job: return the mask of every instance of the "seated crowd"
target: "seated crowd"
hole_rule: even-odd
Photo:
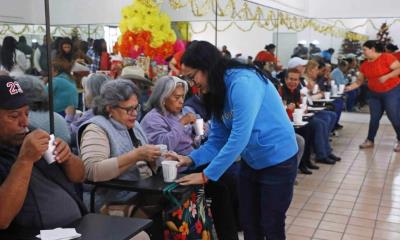
[[[106,53],[105,41],[95,40],[91,49],[85,49],[85,44],[69,39],[59,39],[59,43],[53,54],[52,69],[47,69],[42,47],[35,51],[36,72],[44,77],[49,70],[53,72],[53,80],[55,135],[55,155],[58,165],[48,165],[42,156],[48,147],[50,129],[47,81],[36,76],[22,74],[28,67],[14,46],[17,60],[11,64],[3,64],[6,70],[0,78],[0,125],[4,127],[0,131],[0,209],[9,209],[0,213],[0,229],[6,229],[11,232],[23,228],[53,228],[63,226],[87,214],[87,192],[80,196],[83,181],[100,182],[115,179],[136,181],[158,173],[162,153],[159,145],[166,145],[168,150],[186,156],[207,141],[208,131],[213,123],[205,111],[203,95],[190,84],[197,73],[193,72],[190,76],[163,76],[154,83],[145,76],[144,71],[135,66],[127,66],[114,75],[114,79],[101,73],[94,73],[108,64],[100,61]],[[305,113],[307,108],[325,97],[324,92],[332,92],[332,87],[351,83],[347,75],[357,64],[353,58],[343,59],[333,71],[330,63],[317,58],[310,60],[294,57],[288,62],[288,69],[284,69],[274,54],[275,45],[270,44],[255,58],[254,65],[272,81],[282,100],[288,119],[292,120],[296,110],[301,109]],[[309,116],[307,124],[294,129],[299,147],[297,156],[300,173],[312,174],[311,170],[320,169],[316,163],[333,164],[342,159],[335,155],[330,141],[343,126],[339,124],[342,111],[354,109],[359,90],[352,90],[330,102],[323,109]],[[211,200],[211,209],[218,239],[238,239],[237,232],[240,228],[237,191],[238,165],[236,161],[217,181],[210,181],[205,187],[205,193]],[[139,193],[106,189],[98,191],[95,206],[96,212],[107,213],[106,207],[114,202],[135,203]],[[76,63],[88,64],[92,74],[82,80],[85,110],[80,113],[78,87],[71,74],[72,69]],[[205,134],[199,137],[193,125],[199,117],[205,121]],[[158,205],[160,196],[146,195],[141,201],[146,205]],[[203,167],[180,169],[184,173],[202,172]],[[150,239],[149,235],[143,232],[132,239]],[[17,44],[11,39],[5,40],[3,47]],[[282,74],[273,77],[271,71],[279,70]],[[301,56],[303,50],[299,47],[296,51]],[[151,212],[146,212],[149,219],[153,216]],[[163,211],[160,206],[152,211]],[[225,48],[225,57],[231,54]],[[329,50],[323,58],[328,58]],[[174,64],[181,64],[175,60]]]

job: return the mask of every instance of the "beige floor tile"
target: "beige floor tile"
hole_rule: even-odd
[[[349,216],[342,215],[336,214],[326,213],[323,218],[323,221],[326,221],[338,223],[347,223],[347,222],[349,218]]]
[[[308,237],[300,236],[296,235],[288,234],[286,235],[287,239],[288,240],[309,240],[312,238]]]
[[[314,237],[314,238],[318,239],[329,240],[337,240],[342,238],[343,233],[328,231],[320,229],[319,229],[315,232]]]
[[[328,209],[329,205],[329,204],[313,203],[307,203],[304,207],[303,209],[313,211],[325,212]]]
[[[320,220],[315,219],[311,219],[307,218],[298,217],[293,221],[292,225],[298,226],[302,226],[312,228],[317,228],[318,224],[319,224]]]
[[[346,227],[346,223],[338,223],[326,221],[321,221],[318,227],[318,229],[320,229],[330,231],[338,232],[343,233]]]
[[[298,215],[298,217],[305,218],[313,219],[317,220],[321,220],[324,214],[323,212],[319,212],[306,210],[302,210]]]
[[[291,225],[293,226],[290,226],[287,232],[289,234],[295,235],[298,236],[308,237],[312,237],[316,229],[315,228],[311,228],[299,226]]]
[[[350,224],[356,226],[364,227],[369,228],[374,228],[375,226],[375,220],[368,219],[362,218],[351,216],[348,224]]]
[[[377,221],[376,224],[376,229],[379,229],[388,231],[399,232],[400,234],[400,224],[398,223],[385,222],[381,221]]]
[[[354,206],[354,202],[352,201],[345,201],[337,200],[333,200],[330,205],[330,206],[335,207],[337,207],[342,208],[340,207],[347,208],[353,208]]]
[[[328,208],[327,212],[330,213],[342,215],[350,216],[352,211],[352,209],[350,208],[344,208],[332,207],[332,206]]]
[[[363,236],[359,236],[345,233],[343,236],[342,240],[369,240],[373,238]]]
[[[355,217],[368,219],[373,220],[377,219],[377,211],[372,212],[359,210],[355,209],[354,208],[351,214],[351,216]]]
[[[350,235],[354,235],[371,238],[373,234],[373,229],[369,228],[362,227],[351,225],[347,225],[346,230],[345,228],[345,233],[352,234]]]
[[[400,239],[400,233],[396,232],[388,231],[384,230],[376,229],[374,233],[374,238],[372,239],[387,240],[395,240]]]

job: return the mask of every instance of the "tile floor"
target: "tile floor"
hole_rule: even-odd
[[[374,149],[364,150],[359,150],[358,145],[365,140],[368,129],[368,125],[362,121],[353,121],[351,122],[341,122],[344,126],[338,137],[334,137],[332,143],[336,155],[343,157],[341,161],[332,166],[319,164],[320,168],[311,175],[298,175],[298,184],[295,188],[294,198],[287,213],[286,230],[288,240],[324,239],[331,240],[364,240],[375,239],[400,240],[400,154],[392,151],[395,141],[395,134],[391,125],[381,124]],[[351,119],[353,115],[344,119]],[[243,239],[242,234],[239,239]]]

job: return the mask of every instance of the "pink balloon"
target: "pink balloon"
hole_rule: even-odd
[[[177,52],[185,50],[186,43],[184,43],[186,42],[180,39],[179,39],[177,40],[176,41],[173,47],[174,47],[174,52]]]

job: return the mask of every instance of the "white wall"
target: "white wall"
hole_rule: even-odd
[[[308,0],[309,17],[316,18],[351,18],[390,17],[399,17],[400,1],[394,0],[378,0],[380,1],[372,0],[334,0],[336,1],[328,0]]]

